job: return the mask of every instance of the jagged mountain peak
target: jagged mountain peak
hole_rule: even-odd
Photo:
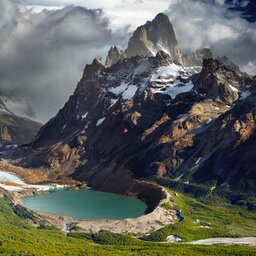
[[[85,77],[89,77],[95,74],[100,68],[104,67],[104,66],[100,59],[97,59],[95,58],[92,63],[93,64],[87,64],[84,70],[84,75]]]
[[[157,14],[155,18],[152,21],[153,24],[161,24],[161,25],[165,24],[165,25],[170,27],[171,26],[172,26],[170,21],[167,15],[163,13],[158,13],[160,14]],[[149,21],[148,21],[149,23],[151,22]]]
[[[116,46],[111,46],[111,48],[109,49],[107,57],[105,63],[106,66],[111,66],[115,64],[120,60],[125,58],[125,54],[123,50],[120,49]]]
[[[238,99],[242,100],[247,97],[252,93],[252,80],[245,74],[242,75],[237,67],[230,64],[224,56],[222,62],[222,58],[215,59],[211,58],[203,60],[203,64],[201,72],[197,74],[193,77],[193,81],[195,85],[195,89],[200,93],[207,95],[207,97],[216,100],[220,100],[225,103],[230,105],[234,103]]]
[[[228,67],[231,69],[235,70],[237,73],[241,73],[241,71],[238,65],[234,64],[227,56],[223,56],[216,58],[223,63]]]
[[[199,48],[193,53],[188,54],[184,54],[182,57],[183,65],[188,67],[193,66],[197,67],[201,67],[203,62],[203,59],[208,59],[213,58],[213,54],[211,50],[208,48]]]
[[[128,43],[128,47],[125,52],[128,58],[136,56],[143,56],[148,57],[155,56],[158,51],[160,50],[164,51],[170,55],[174,60],[182,64],[181,51],[179,47],[173,27],[168,17],[164,14],[160,13],[151,21],[149,21],[145,24],[137,28],[134,32]]]

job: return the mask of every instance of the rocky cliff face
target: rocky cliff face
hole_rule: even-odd
[[[149,21],[144,25],[137,28],[133,35],[129,40],[128,47],[125,52],[128,58],[136,56],[141,56],[148,57],[155,56],[158,51],[161,50],[167,53],[171,56],[173,60],[179,63],[182,63],[181,51],[179,47],[173,27],[169,19],[166,15],[161,13],[157,15],[153,21]]]
[[[123,50],[120,49],[115,46],[113,47],[111,47],[109,51],[106,59],[105,64],[107,67],[111,66],[115,64],[119,61],[125,58],[126,56]]]
[[[6,143],[22,144],[27,143],[33,139],[36,135],[42,125],[38,123],[25,118],[20,117],[15,115],[1,114],[0,112],[0,142],[5,144]]]
[[[158,51],[155,56],[140,54],[134,57],[121,59],[115,64],[107,67],[97,60],[85,67],[84,73],[74,93],[57,115],[41,128],[37,136],[31,143],[16,150],[14,155],[9,156],[14,162],[24,166],[42,167],[52,169],[51,178],[60,178],[67,176],[86,181],[93,187],[107,191],[122,193],[135,193],[140,187],[134,178],[145,177],[155,177],[167,179],[169,185],[178,184],[189,186],[195,184],[222,189],[226,185],[233,191],[255,193],[255,159],[254,155],[256,104],[256,78],[242,73],[229,63],[220,59],[206,58],[200,71],[193,67],[184,67],[165,51]],[[167,23],[164,16],[160,14],[160,23]],[[173,38],[174,48],[178,45]],[[154,21],[146,26],[151,26]]]
[[[201,67],[204,59],[211,59],[214,57],[213,54],[210,49],[206,48],[202,48],[204,49],[198,49],[195,53],[187,54],[183,55],[182,58],[182,62],[184,66],[191,67]]]
[[[22,144],[27,143],[33,139],[36,135],[42,125],[40,123],[36,122],[24,117],[15,114],[10,111],[7,107],[5,103],[1,98],[1,95],[0,98],[0,143],[4,145],[7,143],[8,144]]]

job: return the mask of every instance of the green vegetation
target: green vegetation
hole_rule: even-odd
[[[35,219],[34,215],[29,211],[27,209],[20,205],[15,205],[14,207],[13,205],[13,210],[16,215],[23,219],[28,219],[34,221]]]
[[[101,231],[98,233],[69,233],[68,236],[71,237],[86,239],[90,241],[92,241],[98,244],[107,245],[121,245],[136,246],[141,244],[141,242],[137,239],[133,237],[127,235],[119,234],[115,234],[108,231]]]
[[[173,244],[142,241],[133,236],[113,234],[105,231],[97,234],[90,233],[86,234],[77,232],[67,235],[51,226],[43,225],[37,228],[30,225],[26,219],[31,217],[30,212],[20,208],[13,207],[7,198],[0,198],[0,255],[24,256],[59,255],[79,255],[83,256],[88,255],[148,255],[172,255],[179,256],[183,255],[198,256],[202,255],[235,256],[252,256],[256,254],[256,248],[244,246],[200,246],[180,244]],[[255,235],[255,219],[253,219],[253,214],[239,209],[232,209],[216,208],[212,206],[208,206],[186,196],[180,195],[175,197],[175,201],[185,217],[185,221],[165,228],[147,237],[153,240],[163,241],[167,235],[176,233],[185,239],[190,240],[201,237],[206,237],[228,233],[234,237],[238,234],[245,235]],[[199,224],[192,224],[195,218],[201,219],[200,225],[205,225],[210,221],[212,229],[200,229],[195,226]],[[217,227],[218,224],[223,224],[225,220],[226,227]],[[171,204],[165,204],[164,207],[169,208]],[[156,234],[160,234],[158,238]]]
[[[160,230],[152,233],[148,236],[143,236],[142,239],[148,241],[166,241],[167,236],[174,234],[186,241],[198,240],[201,239],[215,237],[233,237],[256,236],[256,215],[255,211],[248,211],[242,208],[235,206],[221,205],[221,199],[219,199],[216,205],[212,204],[207,204],[200,202],[197,200],[181,193],[174,193],[170,191],[173,196],[173,200],[176,205],[175,209],[181,209],[181,213],[185,218],[185,220],[176,224],[167,226]],[[168,207],[165,203],[164,208]],[[214,201],[211,197],[210,201]],[[216,196],[214,200],[217,200]]]

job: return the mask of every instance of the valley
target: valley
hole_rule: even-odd
[[[154,19],[138,27],[131,36],[126,50],[112,45],[105,60],[95,58],[91,64],[87,64],[74,92],[56,115],[43,125],[16,115],[3,106],[1,133],[0,187],[0,252],[4,255],[180,255],[255,255],[256,223],[256,160],[255,156],[256,128],[256,76],[246,74],[226,56],[217,56],[208,48],[201,48],[191,53],[182,53],[172,24],[167,15],[160,13]]]

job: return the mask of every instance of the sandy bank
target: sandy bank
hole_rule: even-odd
[[[159,229],[166,225],[177,222],[176,211],[167,209],[162,205],[167,202],[171,203],[170,196],[166,190],[160,186],[143,181],[138,180],[134,180],[129,177],[128,182],[122,186],[122,190],[113,190],[113,186],[107,187],[102,187],[100,190],[114,193],[123,194],[136,197],[146,202],[148,206],[147,210],[148,214],[135,218],[131,218],[123,220],[87,220],[77,221],[67,216],[62,216],[39,212],[34,212],[41,220],[45,220],[59,227],[60,228],[67,227],[67,230],[72,230],[77,226],[81,231],[90,232],[97,232],[101,230],[107,230],[116,233],[129,233],[133,234],[148,233]],[[26,170],[22,169],[22,175],[15,169],[9,167],[7,171],[1,171],[2,178],[0,181],[3,184],[0,184],[4,189],[9,190],[12,200],[16,204],[22,204],[22,197],[27,196],[45,193],[48,193],[51,189],[65,187],[63,184],[49,184],[45,183],[42,185],[29,184],[28,180],[22,178]],[[15,181],[17,186],[12,186]]]
[[[36,212],[36,214],[40,219],[44,219],[62,229],[65,226],[66,231],[71,231],[75,228],[77,228],[82,232],[98,232],[102,230],[106,230],[115,233],[124,233],[137,234],[148,233],[159,229],[166,225],[175,223],[177,221],[176,212],[173,210],[169,210],[165,209],[162,205],[167,202],[170,202],[170,195],[163,189],[166,194],[166,198],[161,200],[158,206],[151,212],[145,215],[135,218],[130,218],[123,220],[109,220],[105,219],[97,220],[85,220],[77,221],[68,216],[63,216],[41,212]]]

